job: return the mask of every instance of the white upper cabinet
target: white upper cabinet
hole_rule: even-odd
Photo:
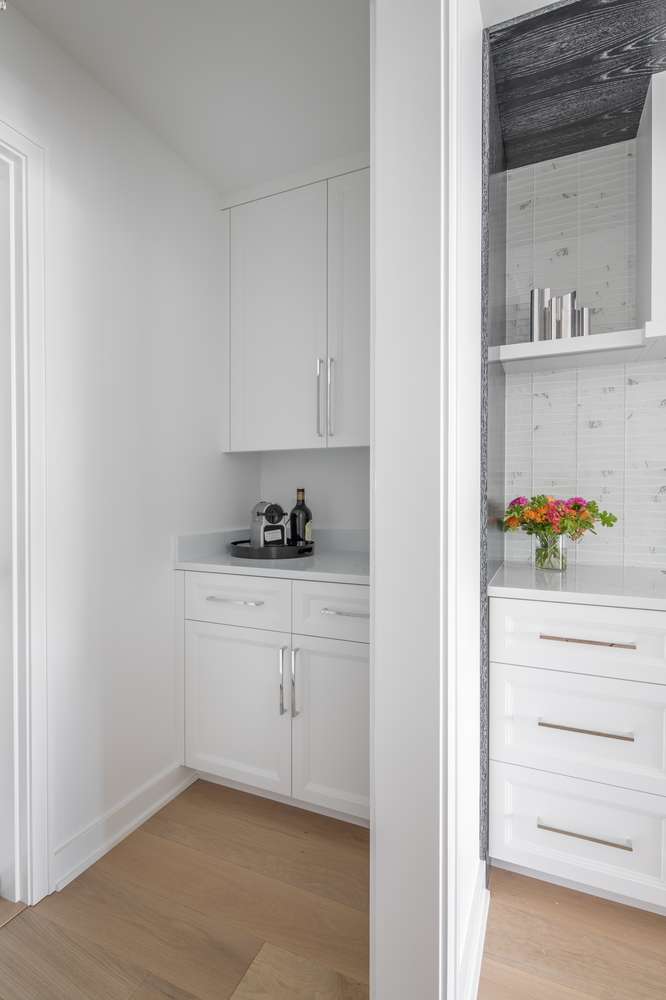
[[[255,201],[231,210],[230,245],[231,271],[230,358],[230,451],[243,451],[315,448],[326,445],[324,393],[327,349],[327,184],[323,182]]]
[[[369,444],[370,261],[370,185],[369,170],[361,170],[328,181],[328,341],[327,372],[328,392],[327,433],[329,446],[361,446]]]
[[[369,445],[369,344],[370,314],[369,277],[370,264],[369,169],[365,169],[234,208],[230,212],[230,451],[261,451]]]

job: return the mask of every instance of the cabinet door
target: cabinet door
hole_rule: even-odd
[[[252,786],[287,795],[291,794],[291,734],[289,702],[290,635],[254,629],[187,621],[186,626],[186,765]],[[281,692],[281,678],[284,677],[284,697]]]
[[[369,818],[369,650],[365,644],[295,635],[293,639],[294,697],[292,727],[292,789],[294,798],[362,818]]]
[[[239,451],[312,448],[325,446],[326,323],[327,279],[326,212],[327,194],[325,181],[231,209],[230,249],[231,263],[230,380],[231,413],[230,450]]]
[[[328,181],[328,339],[327,380],[329,387],[327,406],[327,428],[328,446],[369,446],[369,406],[370,384],[369,354],[370,336],[370,195],[369,170],[361,170]]]

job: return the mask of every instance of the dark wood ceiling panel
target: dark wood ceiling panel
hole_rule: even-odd
[[[666,0],[577,0],[490,29],[490,42],[508,168],[598,147],[636,136],[651,74],[666,70]]]

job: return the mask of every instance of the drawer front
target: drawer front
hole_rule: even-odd
[[[238,575],[186,572],[185,599],[185,615],[187,619],[222,624],[291,632],[291,581]]]
[[[293,632],[306,635],[341,639],[369,643],[369,587],[356,585],[313,583],[294,581],[294,611]]]
[[[492,763],[491,768],[491,787],[490,852],[493,859],[513,864],[660,907],[666,907],[665,863],[666,859],[666,798],[501,763]]]
[[[491,665],[490,729],[491,756],[494,760],[561,773],[666,796],[666,687],[628,681],[497,663]]]
[[[493,598],[491,602],[490,632],[492,661],[666,684],[666,613],[535,601]]]

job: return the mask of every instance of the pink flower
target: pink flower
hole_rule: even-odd
[[[521,496],[516,498],[510,502],[509,507],[518,506],[526,506],[529,502],[528,497]]]
[[[572,497],[566,502],[570,505],[577,505],[583,507],[587,505],[587,501],[581,497]]]

